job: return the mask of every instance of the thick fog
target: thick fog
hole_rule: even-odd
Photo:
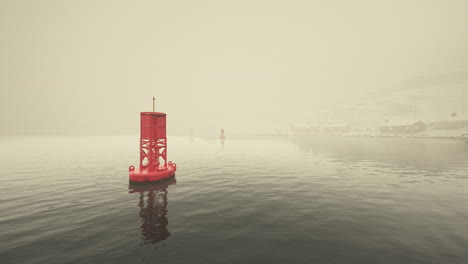
[[[189,135],[192,128],[196,135],[216,135],[221,127],[227,135],[242,134],[276,133],[289,130],[293,124],[301,122],[325,122],[329,120],[343,120],[349,122],[376,123],[386,119],[421,119],[427,122],[455,118],[463,119],[468,113],[468,1],[445,0],[395,1],[356,0],[328,1],[218,1],[45,1],[0,0],[0,134],[138,134],[139,112],[152,110],[152,97],[156,96],[156,110],[168,113],[168,131],[170,135]]]

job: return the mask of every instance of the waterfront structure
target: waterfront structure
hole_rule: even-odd
[[[423,122],[418,120],[406,120],[404,121],[394,121],[386,122],[380,125],[379,130],[380,134],[383,135],[396,135],[407,136],[420,134],[425,133],[427,129],[427,125]]]
[[[327,122],[323,127],[323,131],[325,134],[334,135],[342,135],[350,132],[351,130],[349,123],[345,122]]]

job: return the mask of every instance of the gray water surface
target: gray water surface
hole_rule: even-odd
[[[128,181],[128,165],[138,165],[138,138],[119,136],[107,137],[37,136],[33,137],[0,137],[0,263],[468,263],[468,144],[462,141],[427,139],[385,139],[329,137],[270,137],[228,138],[223,144],[217,139],[173,137],[168,139],[168,157],[179,165],[175,180],[164,184],[147,186],[129,186]]]

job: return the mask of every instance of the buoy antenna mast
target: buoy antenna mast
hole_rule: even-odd
[[[155,112],[155,98],[153,95],[153,112]]]

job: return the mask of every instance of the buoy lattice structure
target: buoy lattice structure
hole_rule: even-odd
[[[167,148],[166,125],[166,114],[158,112],[140,112],[140,119],[141,124],[140,131],[140,160],[138,168],[131,166],[129,168],[129,179],[130,183],[150,183],[169,179],[175,177],[176,168],[176,164],[169,161],[167,161]]]

